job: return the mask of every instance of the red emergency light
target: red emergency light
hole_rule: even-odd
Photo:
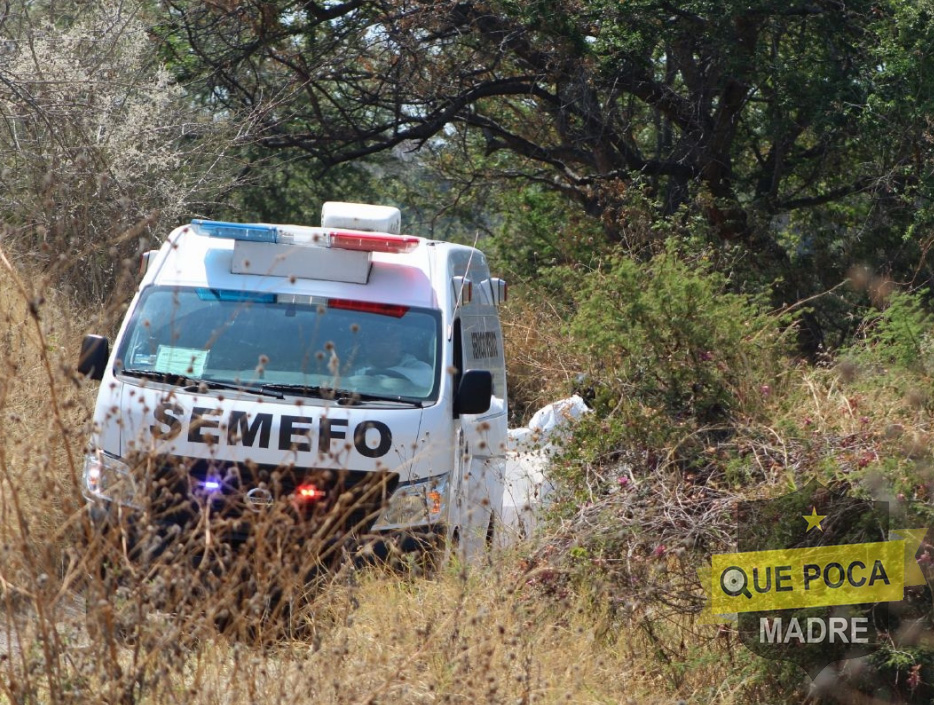
[[[296,489],[295,494],[296,499],[301,502],[313,502],[322,499],[326,496],[326,491],[310,483],[300,484]]]
[[[332,230],[327,233],[330,246],[335,248],[358,251],[375,252],[398,254],[410,253],[419,245],[419,238],[411,236],[394,235],[390,234]]]

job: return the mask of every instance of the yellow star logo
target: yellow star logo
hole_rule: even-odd
[[[818,515],[816,512],[816,508],[812,506],[812,511],[810,515],[801,515],[807,521],[808,527],[806,533],[815,528],[823,532],[823,529],[819,523],[827,516],[825,515]]]

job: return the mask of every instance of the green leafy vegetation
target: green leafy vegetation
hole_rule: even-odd
[[[884,303],[884,308],[879,314],[866,317],[862,336],[849,347],[846,354],[853,359],[864,364],[873,364],[897,367],[904,371],[930,375],[934,370],[931,366],[931,337],[934,330],[934,315],[927,308],[928,291],[924,289],[913,293],[893,292]]]

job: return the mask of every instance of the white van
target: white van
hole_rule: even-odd
[[[377,532],[444,534],[469,554],[491,539],[502,504],[507,432],[507,397],[502,334],[496,306],[506,297],[505,281],[491,277],[483,253],[473,248],[400,234],[399,209],[362,204],[325,203],[321,227],[195,221],[174,230],[160,249],[144,255],[145,273],[112,348],[106,338],[87,335],[82,346],[78,371],[101,381],[90,442],[84,463],[82,490],[96,519],[152,508],[157,487],[161,493],[160,522],[183,525],[210,511],[240,520],[240,531],[249,532],[249,517],[279,503],[289,503],[315,531],[330,519],[335,532],[354,536]]]

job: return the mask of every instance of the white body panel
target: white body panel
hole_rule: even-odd
[[[298,468],[396,471],[402,484],[444,475],[449,477],[443,524],[459,533],[468,552],[485,535],[493,513],[501,509],[506,451],[507,407],[501,332],[495,306],[479,288],[470,303],[461,307],[451,277],[469,277],[479,282],[490,278],[482,254],[472,248],[424,240],[409,254],[368,253],[368,275],[353,282],[294,275],[286,260],[275,260],[274,249],[299,247],[209,238],[188,225],[175,230],[151,260],[119,333],[101,383],[90,447],[120,459],[138,452],[170,457],[293,466]],[[264,396],[233,390],[183,388],[151,379],[134,378],[121,373],[125,361],[116,358],[144,292],[153,286],[218,290],[326,300],[335,299],[412,307],[435,311],[440,318],[439,370],[434,397],[416,405],[372,402],[351,404],[302,395]],[[491,409],[480,415],[456,415],[454,408],[455,367],[492,369],[495,381]],[[244,267],[245,251],[262,250],[266,267]],[[338,252],[335,258],[359,261],[360,252]],[[301,257],[312,257],[317,253],[308,249]],[[327,267],[314,270],[326,277]],[[235,261],[235,247],[242,251]]]

